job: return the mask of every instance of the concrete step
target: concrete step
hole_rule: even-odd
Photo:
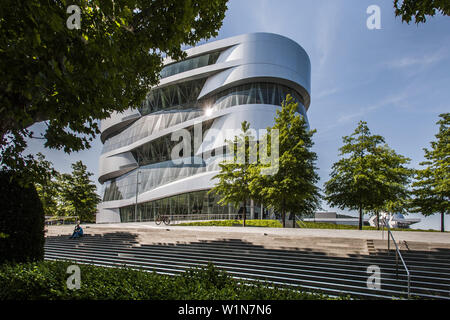
[[[360,258],[352,257],[344,259],[309,252],[290,250],[268,249],[237,241],[200,242],[188,244],[154,245],[130,243],[133,237],[88,237],[75,240],[70,240],[56,237],[46,239],[46,259],[70,259],[86,263],[98,263],[104,265],[125,265],[149,269],[153,268],[159,272],[165,273],[182,272],[188,267],[211,261],[230,272],[234,277],[244,277],[290,284],[306,286],[310,288],[320,288],[329,292],[342,292],[342,287],[348,288],[344,292],[350,292],[368,297],[389,297],[395,295],[405,295],[405,275],[400,272],[398,280],[394,271],[395,266],[389,257],[377,258],[381,268],[383,277],[382,290],[375,292],[367,288],[366,283],[368,276],[366,272],[368,263],[374,264],[373,256]],[[446,277],[437,282],[434,274],[429,270],[414,278],[411,285],[414,294],[418,294],[423,297],[436,297],[448,295],[448,284]]]
[[[370,259],[366,260],[362,259],[352,259],[350,264],[348,259],[327,257],[314,255],[312,256],[307,254],[294,252],[295,256],[290,252],[285,252],[284,256],[282,251],[280,254],[270,252],[266,253],[245,251],[245,252],[236,250],[230,251],[214,248],[214,253],[219,256],[226,255],[231,256],[244,257],[251,254],[253,259],[264,259],[268,254],[273,258],[277,259],[277,263],[281,261],[287,261],[291,263],[311,263],[313,262],[325,265],[329,264],[332,267],[337,268],[343,264],[352,269],[359,268],[364,271],[369,264],[377,264],[382,268],[391,271],[395,270],[395,260],[388,258],[383,261]],[[139,250],[155,250],[161,253],[167,252],[170,250],[175,250],[175,252],[186,254],[193,253],[200,253],[206,250],[212,250],[208,246],[204,247],[194,247],[190,246],[184,249],[185,245],[173,246],[167,246],[163,247],[159,246],[142,245]],[[438,273],[433,275],[435,277],[439,275],[440,281],[448,281],[448,270],[440,270],[435,268],[422,270],[417,268],[412,270],[413,275],[418,276],[426,276],[429,272]],[[106,248],[106,251],[116,247],[109,245],[102,246],[101,243],[97,243],[95,248]],[[399,263],[399,270],[401,273],[403,266]],[[76,244],[79,246],[84,246],[84,244]]]
[[[315,289],[325,293],[331,292],[335,294],[338,292],[342,294],[351,294],[356,296],[365,297],[389,298],[402,296],[406,298],[406,290],[388,290],[384,289],[374,291],[358,284],[354,285],[338,283],[333,283],[322,281],[323,279],[315,277],[311,280],[299,278],[287,278],[283,275],[275,274],[270,275],[264,274],[263,276],[259,270],[252,270],[232,269],[222,268],[228,272],[234,277],[244,279],[257,279],[282,284],[294,285],[309,289]],[[155,264],[138,264],[135,262],[118,262],[117,259],[98,257],[94,259],[84,258],[78,258],[74,261],[78,263],[86,263],[100,265],[125,266],[167,274],[183,272],[189,265],[179,268],[175,265]],[[444,298],[437,295],[427,294],[422,293],[417,296],[429,298]],[[61,259],[61,257],[46,256],[46,259]],[[195,266],[202,265],[198,261]]]
[[[375,259],[371,257],[367,258],[336,258],[318,255],[312,255],[307,253],[291,252],[283,252],[279,250],[268,251],[254,250],[246,250],[242,251],[236,250],[228,250],[225,248],[221,248],[205,246],[189,245],[182,244],[175,246],[140,245],[139,249],[134,249],[131,251],[138,250],[141,252],[146,251],[155,251],[159,254],[164,254],[172,251],[178,254],[195,254],[208,252],[208,254],[212,254],[218,256],[231,256],[242,257],[251,256],[252,261],[263,261],[268,258],[275,259],[276,263],[282,262],[295,263],[321,263],[326,266],[328,264],[338,269],[340,265],[348,265],[347,267],[354,270],[359,269],[365,271],[368,265],[376,264],[383,268],[389,269],[390,271],[395,270],[395,260],[391,257],[387,257],[383,259]],[[100,249],[102,248],[106,250],[117,249],[123,248],[123,246],[104,245],[98,242],[94,248]],[[446,275],[445,271],[438,270],[439,274]],[[73,248],[72,244],[66,244],[67,248]],[[86,244],[76,244],[80,247],[84,247]],[[399,271],[404,267],[399,263]],[[420,270],[415,270],[419,276]],[[46,246],[50,247],[51,243]],[[435,272],[434,268],[432,271]]]
[[[173,256],[165,254],[155,255],[151,255],[140,253],[128,253],[82,250],[79,249],[67,254],[70,257],[77,256],[81,256],[85,257],[89,255],[96,257],[100,256],[107,257],[111,257],[128,261],[143,263],[154,262],[162,262],[172,265],[183,265],[187,262],[194,264],[201,262],[207,263],[209,261],[226,268],[257,268],[263,276],[268,269],[268,273],[277,272],[286,276],[300,274],[302,277],[313,276],[321,278],[333,278],[334,282],[353,281],[361,281],[365,284],[367,280],[367,274],[365,271],[355,272],[348,272],[351,270],[337,270],[332,268],[328,268],[312,266],[305,266],[268,263],[261,263],[255,264],[248,260],[239,259],[216,258],[209,256]],[[428,288],[439,290],[446,292],[450,290],[450,285],[446,285],[441,283],[436,283],[413,281],[413,284],[416,288],[416,292],[427,292]],[[395,277],[388,278],[384,275],[383,280],[383,286],[403,286],[407,278],[401,277],[398,279]],[[53,253],[60,254],[58,251],[47,250],[48,255]]]

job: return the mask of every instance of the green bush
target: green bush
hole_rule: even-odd
[[[35,188],[33,185],[26,187],[20,185],[17,181],[13,180],[8,172],[4,171],[0,171],[0,264],[9,261],[21,262],[42,260],[44,253],[44,220],[45,220],[43,208]]]
[[[212,220],[210,221],[203,221],[175,224],[181,226],[242,226],[244,220]],[[282,224],[277,220],[264,220],[256,219],[254,220],[246,220],[246,226],[259,227],[272,227],[281,228]]]
[[[321,222],[305,221],[301,221],[303,222],[297,222],[297,226],[300,228],[324,229],[339,229],[358,230],[358,226],[331,223]],[[431,230],[433,229],[425,230],[420,229],[402,228],[391,228],[391,231],[410,231],[433,232],[439,232],[439,230]],[[378,228],[377,227],[367,226],[363,226],[363,230],[378,230]],[[382,228],[381,225],[379,230],[383,229]]]
[[[202,268],[192,268],[178,276],[171,276],[123,268],[111,268],[88,265],[79,265],[81,272],[81,288],[77,290],[68,290],[66,283],[67,279],[70,275],[66,273],[67,268],[73,262],[55,261],[41,261],[32,263],[14,264],[5,264],[0,267],[0,300],[43,300],[91,299],[110,300],[148,299],[153,300],[235,300],[260,299],[264,300],[287,299],[330,299],[328,296],[295,290],[291,287],[275,286],[271,288],[268,284],[259,282],[243,281],[239,283],[225,272],[219,270],[211,263]]]

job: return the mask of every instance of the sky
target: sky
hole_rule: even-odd
[[[308,111],[310,127],[318,131],[314,136],[314,150],[318,156],[317,166],[320,177],[320,187],[328,180],[332,165],[338,158],[338,150],[342,143],[342,137],[352,133],[360,120],[366,121],[372,133],[384,136],[387,144],[397,152],[411,159],[410,167],[420,168],[419,163],[424,160],[423,148],[428,148],[438,130],[437,123],[439,113],[450,112],[450,18],[439,15],[428,18],[426,24],[402,23],[400,17],[394,17],[393,0],[377,1],[353,0],[230,0],[222,28],[217,37],[209,42],[251,32],[267,32],[280,34],[294,40],[305,49],[311,59],[311,104]],[[41,140],[30,141],[28,151],[32,153],[43,152],[59,172],[71,172],[70,164],[81,159],[92,173],[100,193],[102,188],[98,181],[98,161],[102,146],[98,136],[91,149],[67,155],[63,151],[44,149]],[[419,217],[423,220],[412,227],[424,229],[439,229],[440,221],[438,215],[425,218],[417,214],[409,214],[411,218]],[[378,5],[380,9],[380,29],[368,29],[366,22],[371,15],[366,12],[369,5]],[[323,203],[323,209],[353,215],[358,213],[330,207]],[[43,124],[37,124],[31,129],[38,132],[43,129]],[[450,230],[450,217],[446,216],[446,230]]]

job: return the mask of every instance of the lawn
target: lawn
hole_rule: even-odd
[[[303,222],[297,222],[297,227],[300,228],[323,229],[336,229],[357,230],[358,226],[345,225],[330,223],[302,221]],[[243,221],[241,220],[211,220],[209,221],[202,221],[176,224],[176,226],[214,226],[237,227],[242,227]],[[254,220],[246,220],[246,226],[253,227],[266,227],[281,228],[282,226],[281,222],[277,220],[263,220],[258,219]],[[434,232],[439,232],[441,231],[435,230],[410,229],[396,228],[391,228],[392,231],[411,231]],[[363,230],[378,230],[376,227],[368,226],[363,226]]]
[[[301,223],[297,221],[297,225],[300,228],[324,229],[338,229],[357,230],[359,226],[345,225],[330,223],[318,222],[302,221]],[[428,229],[430,230],[415,229],[395,228],[391,228],[391,231],[411,231],[434,232],[441,232],[437,230]],[[377,227],[367,226],[363,226],[363,230],[378,230]],[[382,230],[381,228],[380,226],[380,230]]]
[[[236,227],[242,227],[243,223],[243,220],[212,220],[210,221],[202,221],[176,224],[176,226],[215,226]],[[283,224],[277,220],[262,220],[256,219],[254,220],[246,220],[246,226],[255,227],[268,227],[281,228]]]

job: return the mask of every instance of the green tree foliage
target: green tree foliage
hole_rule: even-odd
[[[28,180],[32,180],[40,198],[46,216],[78,216],[85,221],[94,221],[94,215],[96,211],[96,206],[100,199],[96,192],[96,186],[89,178],[94,174],[87,172],[87,168],[80,160],[72,165],[73,171],[70,175],[66,173],[62,174],[55,170],[52,163],[46,159],[42,153],[38,153],[33,165],[31,169],[27,172]]]
[[[298,105],[291,96],[287,95],[286,100],[282,102],[281,110],[277,110],[274,127],[268,128],[268,137],[264,137],[260,144],[271,143],[270,135],[276,130],[278,130],[279,141],[278,150],[273,150],[271,145],[265,149],[276,152],[276,165],[278,169],[269,174],[262,174],[263,170],[271,165],[261,162],[253,171],[251,186],[252,193],[257,195],[267,207],[281,213],[284,228],[286,213],[302,215],[311,215],[319,207],[320,197],[319,189],[316,185],[319,179],[316,170],[315,163],[318,157],[311,149],[313,145],[312,137],[316,130],[309,130],[303,116],[298,113]]]
[[[61,199],[63,206],[63,212],[67,215],[80,217],[80,221],[91,222],[95,222],[95,216],[97,209],[97,205],[101,200],[96,191],[96,185],[89,179],[93,174],[87,171],[87,167],[80,161],[78,161],[72,165],[72,174],[62,174],[60,179]]]
[[[424,149],[426,161],[419,163],[426,168],[416,171],[415,180],[413,184],[413,193],[414,197],[411,204],[411,211],[416,212],[420,212],[425,216],[441,213],[441,231],[444,232],[444,216],[449,213],[450,203],[450,129],[450,113],[439,114],[441,118],[437,123],[439,126],[439,132],[435,136],[437,140],[431,142],[431,150]]]
[[[360,121],[357,127],[352,135],[343,137],[344,144],[339,150],[342,158],[332,165],[331,179],[325,183],[325,199],[333,206],[359,211],[359,229],[362,230],[363,220],[363,211],[370,212],[377,212],[407,197],[408,193],[407,187],[410,180],[411,170],[404,166],[411,160],[396,153],[386,145],[383,137],[379,135],[372,135],[365,121]]]
[[[256,138],[249,132],[250,124],[245,120],[241,125],[242,130],[240,136],[235,136],[233,141],[227,141],[228,145],[228,151],[233,154],[227,154],[225,160],[219,164],[221,171],[214,178],[219,180],[216,184],[209,192],[219,195],[221,197],[218,203],[221,205],[233,204],[237,209],[241,204],[243,209],[243,226],[245,226],[246,220],[246,204],[252,195],[249,184],[252,178],[252,167],[256,166],[256,162],[251,163],[250,158],[250,154],[256,154],[254,149],[256,146]]]
[[[384,169],[384,173],[387,176],[383,178],[384,195],[383,196],[385,200],[381,206],[374,206],[372,210],[367,213],[377,215],[377,228],[380,229],[380,212],[384,211],[391,214],[398,213],[408,214],[408,212],[410,201],[410,197],[411,193],[409,187],[410,187],[411,177],[413,176],[414,170],[408,168],[403,165],[409,163],[409,159],[397,154],[386,146],[385,146],[380,149],[385,152],[382,158],[387,169]]]
[[[58,215],[58,202],[60,190],[59,189],[59,185],[55,179],[60,174],[54,168],[52,163],[44,158],[46,157],[41,153],[37,153],[36,165],[32,167],[32,179],[34,183],[36,190],[42,203],[45,215],[48,216]]]
[[[394,0],[395,16],[402,16],[402,21],[409,23],[415,17],[415,23],[417,24],[426,22],[426,16],[434,16],[437,12],[447,16],[450,16],[450,1],[446,0],[428,0],[424,1],[412,0]]]
[[[9,172],[0,170],[0,264],[6,261],[17,262],[35,261],[43,259],[44,251],[44,213],[40,199],[33,185],[24,186],[15,181],[14,176]]]
[[[27,164],[18,156],[26,146],[26,138],[32,135],[28,128],[35,123],[46,121],[47,128],[43,136],[46,147],[62,149],[66,152],[81,150],[89,147],[92,140],[99,132],[97,119],[107,118],[113,111],[120,111],[140,105],[150,87],[157,85],[164,55],[177,59],[185,57],[181,45],[194,45],[200,40],[216,36],[226,12],[226,0],[172,0],[158,1],[136,0],[111,1],[89,0],[62,1],[20,0],[2,0],[0,7],[0,119],[0,146],[1,162],[10,168],[23,168]],[[65,23],[73,12],[67,13],[68,5],[78,5],[81,10],[81,29],[69,29]]]

